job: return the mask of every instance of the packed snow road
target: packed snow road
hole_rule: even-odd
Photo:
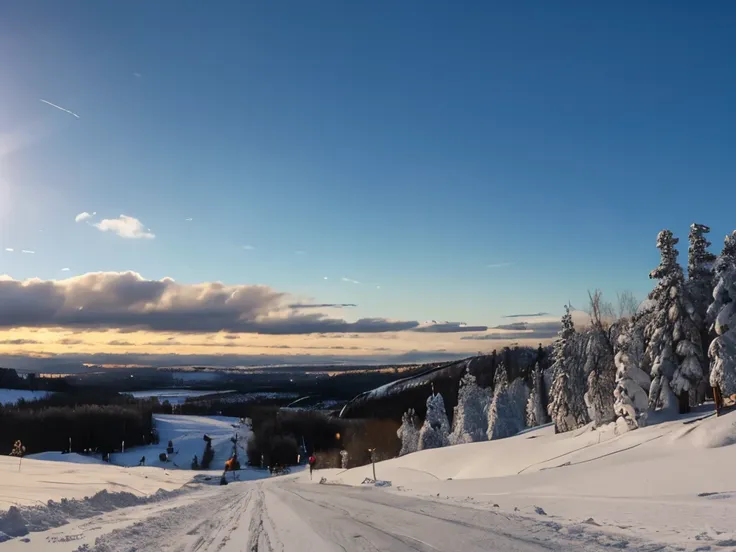
[[[501,551],[528,552],[548,550],[583,551],[609,550],[613,547],[644,551],[667,550],[662,546],[640,544],[592,531],[567,531],[553,520],[528,518],[491,509],[480,509],[427,500],[374,488],[355,488],[332,485],[312,485],[281,478],[264,482],[236,483],[223,487],[210,487],[155,504],[122,509],[47,531],[29,534],[27,539],[15,539],[0,545],[0,550],[43,550],[77,552],[147,551],[205,552],[336,551]]]

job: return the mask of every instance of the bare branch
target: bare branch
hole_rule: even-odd
[[[635,315],[638,307],[638,302],[634,295],[631,291],[626,290],[619,293],[617,293],[617,314],[619,319],[629,319]]]

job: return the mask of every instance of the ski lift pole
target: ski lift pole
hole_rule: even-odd
[[[369,454],[370,452],[372,465],[373,475],[374,482],[377,481],[376,475],[375,464],[375,448],[370,448],[372,449],[368,449]]]

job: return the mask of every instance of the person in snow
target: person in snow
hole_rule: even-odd
[[[316,458],[314,455],[310,455],[308,461],[310,473],[310,479],[312,479],[312,475],[316,462]]]

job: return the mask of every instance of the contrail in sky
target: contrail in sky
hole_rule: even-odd
[[[40,99],[40,101],[53,107],[60,110],[65,112],[73,116],[78,119],[81,118],[77,114],[72,111],[71,111],[60,106],[43,99]]]

